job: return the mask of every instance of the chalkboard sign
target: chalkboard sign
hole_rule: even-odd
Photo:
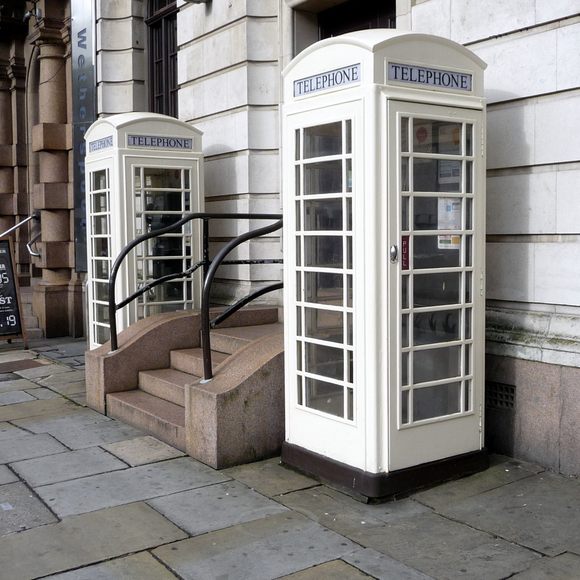
[[[14,268],[14,262],[11,241],[10,239],[0,239],[0,338],[9,339],[22,337],[26,340],[23,327],[20,306],[18,281],[15,275]]]

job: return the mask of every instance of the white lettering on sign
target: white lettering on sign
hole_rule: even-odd
[[[127,146],[130,147],[156,148],[167,149],[172,149],[191,150],[193,147],[193,140],[190,138],[166,136],[144,135],[128,135],[127,140]]]
[[[89,152],[93,152],[109,148],[113,146],[113,136],[108,136],[94,141],[89,142]]]
[[[395,63],[388,63],[388,80],[393,81],[447,88],[453,90],[472,91],[472,75],[468,73],[464,73],[453,71],[449,71],[412,65],[408,65]]]
[[[360,83],[361,76],[360,63],[329,71],[294,81],[294,97],[302,96],[333,88],[337,88]]]

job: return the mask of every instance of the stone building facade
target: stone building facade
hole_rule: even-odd
[[[578,273],[580,247],[580,0],[394,0],[379,3],[348,0],[181,0],[94,0],[97,115],[157,109],[157,97],[172,102],[170,112],[204,131],[205,199],[207,211],[276,212],[280,210],[279,104],[281,71],[299,51],[323,37],[361,28],[387,26],[439,35],[462,43],[488,63],[486,83],[488,106],[487,312],[488,442],[490,447],[574,475],[580,472],[580,284]],[[0,228],[38,208],[42,218],[41,258],[30,260],[23,246],[24,234],[18,234],[17,256],[22,281],[34,287],[34,307],[47,336],[80,334],[82,327],[82,272],[75,272],[72,174],[70,24],[74,15],[74,0],[39,0],[25,5],[42,13],[23,24],[17,9],[21,2],[4,2],[0,25]],[[270,266],[243,266],[224,268],[216,298],[226,300],[281,276],[278,268]],[[252,242],[240,257],[274,257],[281,252],[278,237]],[[155,89],[160,68],[167,74],[175,74],[175,89],[168,95]],[[216,242],[246,230],[251,224],[243,223],[212,230]],[[160,66],[156,55],[160,44],[175,43]]]

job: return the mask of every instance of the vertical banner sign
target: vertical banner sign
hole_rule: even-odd
[[[0,338],[5,339],[9,339],[23,337],[26,343],[20,308],[18,281],[14,269],[14,262],[11,244],[11,239],[4,238],[0,240]]]
[[[93,10],[94,0],[71,0],[72,26],[71,30],[72,42],[72,79],[73,101],[73,161],[74,215],[75,257],[75,268],[77,272],[87,272],[86,202],[85,189],[85,145],[84,136],[87,129],[96,119],[96,103],[95,54],[94,50],[95,26]]]

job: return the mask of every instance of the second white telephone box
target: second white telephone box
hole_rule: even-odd
[[[391,30],[367,30],[327,39],[303,51],[284,71],[283,139],[283,179],[285,271],[286,435],[282,457],[285,463],[334,482],[365,498],[381,498],[451,476],[480,469],[487,463],[483,442],[484,342],[485,134],[483,87],[484,63],[466,48],[443,38]]]

